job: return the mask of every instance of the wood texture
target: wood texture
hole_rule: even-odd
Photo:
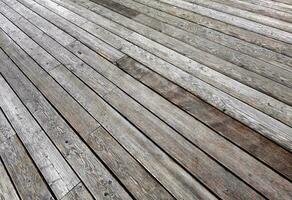
[[[278,1],[262,0],[225,0],[221,1],[183,0],[109,0],[0,0],[0,172],[5,179],[1,179],[0,188],[5,188],[5,195],[13,195],[17,199],[167,199],[288,199],[292,196],[291,178],[292,114],[292,61],[289,4]],[[14,155],[12,160],[8,159],[10,154]],[[8,186],[1,187],[5,181]],[[29,184],[22,185],[28,180]]]
[[[9,199],[13,200],[17,200],[21,199],[19,198],[17,193],[9,176],[1,160],[0,165],[0,173],[1,177],[0,182],[0,198],[4,200],[9,200]],[[0,120],[5,120],[7,119],[3,119],[3,115],[1,112]],[[4,134],[4,131],[1,131],[2,134]],[[1,127],[2,129],[2,126]]]
[[[11,178],[20,196],[20,198],[25,199],[50,200],[55,199],[50,192],[46,184],[34,164],[23,145],[17,136],[14,130],[11,126],[1,109],[0,116],[1,137],[0,154],[2,159]],[[1,84],[6,84],[2,76],[0,76]]]
[[[51,102],[66,118],[71,124],[75,128],[79,131],[80,136],[85,140],[94,151],[107,165],[137,198],[144,199],[152,198],[153,199],[172,199],[172,197],[140,166],[138,162],[133,159],[107,132],[79,106],[62,91],[57,89],[58,88],[49,78],[40,89]],[[80,175],[92,193],[97,197],[101,192],[101,195],[112,196],[112,192],[100,190],[99,182],[93,181],[99,179],[95,173],[101,169],[96,169],[96,166],[100,166],[94,158],[87,151],[87,156],[83,156],[85,152],[79,154],[82,159],[85,166],[77,168],[76,170],[80,172]],[[4,50],[14,58],[13,53],[18,52],[20,57],[27,59],[22,59],[23,64],[19,63],[20,60],[14,59],[21,68],[30,78],[34,82],[38,81],[36,77],[40,76],[37,69],[36,64],[19,50],[11,45],[11,47]],[[77,147],[74,138],[70,137],[70,131],[66,126],[61,129],[63,133],[57,139],[65,140],[65,143],[68,148],[64,150],[65,156],[72,159],[77,156],[82,147],[78,146]],[[25,91],[25,87],[14,81],[15,79],[19,78],[17,70],[13,70],[13,65],[2,70],[6,73],[5,74],[14,84],[16,89],[21,93],[23,87]],[[91,124],[87,124],[92,131],[83,130],[78,127],[81,124],[87,123],[89,120]],[[102,182],[109,183],[109,187],[114,184],[114,180],[110,179]],[[33,101],[39,108],[39,104],[43,104],[36,99]],[[56,99],[56,95],[62,95],[61,101]],[[35,70],[30,70],[33,68],[27,66],[34,66]],[[48,89],[52,91],[47,93]],[[56,122],[56,124],[60,124],[60,122]],[[64,137],[64,134],[69,136]],[[64,129],[68,130],[66,133]],[[74,150],[72,153],[72,147]],[[31,95],[36,96],[36,94]]]
[[[210,85],[181,70],[159,58],[115,35],[105,30],[101,27],[95,24],[88,22],[81,26],[98,37],[108,41],[112,45],[126,53],[154,70],[155,70],[167,77],[172,73],[171,79],[178,83],[179,79],[184,80],[178,84],[185,84],[189,85],[184,87],[213,105],[218,107],[222,110],[246,124],[250,124],[252,120],[252,128],[254,128],[261,133],[289,149],[290,147],[290,136],[291,128],[282,124],[275,120],[254,109],[221,91],[214,87],[210,87]],[[85,8],[73,6],[72,4],[62,1],[61,3],[81,14],[86,16],[94,21],[98,20],[98,23],[102,23],[105,27],[109,21],[93,13],[87,12],[89,11],[83,12]],[[194,84],[198,86],[195,89],[193,86]],[[187,77],[182,78],[184,73]],[[217,96],[214,100],[214,93]],[[254,123],[256,121],[260,122],[258,124]],[[274,122],[266,123],[271,120]],[[220,103],[225,100],[224,104]],[[273,125],[278,124],[277,127]],[[272,130],[276,128],[278,130]]]

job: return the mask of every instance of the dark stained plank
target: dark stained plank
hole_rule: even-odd
[[[292,180],[292,158],[291,153],[280,147],[278,145],[267,139],[251,129],[247,127],[211,106],[192,94],[152,71],[129,57],[125,57],[119,61],[117,66],[158,93],[184,110],[233,142],[251,154],[267,164],[286,177],[290,180]]]
[[[53,200],[54,198],[51,194],[47,186],[39,172],[33,163],[33,162],[27,153],[23,145],[19,139],[1,110],[0,113],[0,128],[1,132],[0,143],[0,155],[17,190],[19,195],[23,199],[48,200]],[[0,76],[1,84],[4,84],[4,80],[2,76]]]

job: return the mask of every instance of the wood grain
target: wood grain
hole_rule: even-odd
[[[50,192],[45,182],[31,159],[23,145],[19,139],[1,110],[0,115],[0,125],[1,133],[3,133],[4,137],[1,137],[0,154],[2,159],[13,182],[20,196],[20,198],[25,199],[48,200],[52,200],[55,199]],[[5,82],[2,76],[0,76],[1,84]],[[17,195],[15,199],[19,199]]]

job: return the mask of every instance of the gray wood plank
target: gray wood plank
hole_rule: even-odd
[[[228,24],[215,20],[203,18],[193,12],[186,10],[178,9],[174,6],[160,3],[162,2],[143,0],[134,0],[147,5],[151,7],[165,12],[172,15],[179,17],[209,28],[219,31],[226,34],[243,40],[272,50],[280,53],[284,53],[291,56],[291,51],[292,45],[284,42],[271,38],[249,31]],[[180,27],[187,26],[183,23],[180,23]],[[192,27],[187,27],[188,30],[194,31]]]
[[[120,68],[155,91],[193,116],[226,138],[227,138],[237,145],[244,149],[251,154],[270,166],[277,171],[292,181],[292,160],[291,153],[285,150],[276,144],[266,138],[225,114],[178,86],[142,65],[129,57],[125,57],[118,62],[118,67]]]
[[[51,139],[58,148],[66,160],[92,192],[96,198],[103,198],[106,192],[112,198],[118,198],[119,195],[115,195],[116,191],[120,192],[119,184],[103,165],[74,132],[64,121],[51,107],[47,101],[34,88],[15,68],[11,62],[7,62],[5,67],[5,63],[0,63],[3,65],[1,69],[5,75],[9,77],[11,83],[14,87],[18,94],[23,100],[24,104],[26,104],[35,117],[50,137]],[[103,184],[108,182],[112,184]]]
[[[23,145],[19,139],[9,123],[1,110],[0,111],[0,128],[2,137],[1,138],[0,151],[0,155],[16,188],[21,199],[51,200],[54,199],[47,186],[40,174],[27,153]],[[1,84],[5,82],[2,76],[0,76]],[[12,198],[8,198],[7,200],[14,199]]]
[[[184,9],[191,11],[202,16],[202,18],[206,21],[210,21],[205,17],[207,17],[223,22],[227,23],[240,28],[245,29],[249,31],[255,32],[262,35],[291,44],[292,44],[292,33],[280,30],[280,29],[275,28],[261,24],[251,21],[238,17],[224,13],[204,7],[197,5],[192,4],[188,2],[176,0],[159,0],[162,2]]]
[[[223,164],[248,182],[252,185],[254,180],[249,179],[244,174],[248,168],[251,170],[250,174],[257,174],[257,168],[268,172],[261,175],[258,174],[258,178],[261,177],[266,178],[269,170],[265,169],[261,164],[245,155],[241,150],[236,150],[236,148],[217,135],[218,134],[207,128],[197,121],[187,115],[176,107],[175,107],[157,95],[133,80],[113,66],[102,61],[97,55],[80,45],[76,44],[73,48],[74,48],[77,56],[77,51],[81,52],[80,57],[97,70],[101,72],[129,95],[134,98],[170,125],[179,132],[214,158]],[[120,101],[116,107],[124,107],[129,114],[133,108],[133,102],[130,106],[126,106],[124,102],[129,102],[129,100],[123,100],[125,101]],[[249,166],[257,166],[254,170],[250,167],[246,167],[238,168],[239,158],[246,161],[242,162],[246,164],[252,162]],[[114,94],[108,94],[105,98],[112,95],[112,101],[114,100],[123,99],[121,95]],[[125,114],[131,121],[135,122],[134,116],[130,116]],[[149,119],[145,121],[152,121],[150,128],[154,128],[154,121]],[[192,133],[196,129],[200,134],[200,136]],[[142,111],[137,109],[136,112],[143,116]],[[165,141],[169,141],[170,136],[162,140]],[[142,125],[137,122],[136,123],[142,130]],[[219,147],[225,150],[218,152]],[[234,166],[230,166],[230,162],[234,162]],[[113,106],[118,103],[110,102]],[[144,130],[145,133],[150,133],[150,131]],[[261,188],[264,181],[261,180]],[[106,70],[102,68],[107,65]],[[149,137],[156,138],[153,136],[149,135]],[[140,119],[137,115],[135,118]],[[120,112],[124,112],[119,108]],[[279,179],[279,183],[283,182]],[[171,149],[166,151],[171,152]],[[275,180],[273,177],[271,180]]]
[[[171,79],[184,84],[188,85],[187,89],[191,91],[213,105],[226,112],[246,124],[272,139],[289,149],[290,148],[289,139],[291,128],[274,120],[268,116],[254,109],[232,97],[225,94],[215,88],[211,87],[200,80],[188,74],[183,75],[181,73],[185,73],[172,65],[154,56],[132,44],[103,29],[95,24],[91,23],[86,23],[84,27],[89,31],[97,36],[97,37],[102,38],[117,48],[128,54],[149,67],[164,73],[164,75],[169,76],[169,73],[175,73],[179,72],[180,75],[172,75]],[[82,12],[85,8],[74,6],[71,5],[70,9],[76,9],[76,11],[85,15],[91,14],[87,17],[96,17],[95,13],[87,12]],[[59,3],[65,4],[69,7],[71,3],[65,3],[64,1]],[[194,84],[201,87],[193,88]],[[227,101],[223,105],[221,101]],[[273,133],[275,128],[279,130]],[[214,93],[217,97],[214,100]],[[282,132],[278,128],[283,129]],[[270,120],[274,121],[269,123]],[[189,76],[187,78],[183,76]],[[279,124],[276,127],[275,124]],[[278,135],[281,133],[282,136]]]
[[[286,31],[291,33],[292,29],[292,25],[291,23],[280,20],[274,18],[256,14],[257,13],[250,12],[235,8],[222,4],[212,1],[206,0],[208,1],[196,0],[184,0],[187,2],[193,3],[196,5],[198,5],[218,11],[223,13],[230,14],[230,17],[237,16],[241,18],[247,19],[251,21],[252,21],[282,30]]]
[[[264,8],[270,8],[278,10],[285,12],[290,13],[292,14],[292,6],[287,5],[283,4],[268,0],[243,0],[250,3],[251,3],[255,5],[259,5],[263,7]]]
[[[147,119],[138,116],[148,112],[142,110],[144,109],[139,108],[135,102],[131,102],[131,99],[127,99],[126,96],[117,90],[111,91],[112,90],[112,86],[108,87],[107,85],[103,84],[102,85],[106,88],[110,88],[111,90],[109,90],[110,94],[105,94],[104,89],[101,90],[101,94],[99,95],[107,95],[103,97],[106,99],[121,112],[125,114],[127,118],[131,120],[133,122],[145,132],[149,129],[149,125],[147,128],[147,124],[141,124],[141,122],[146,121],[150,119],[152,119],[152,126],[158,122],[153,121],[154,117],[148,114]],[[129,102],[129,104],[128,105],[134,106],[135,109],[134,109],[126,105],[124,105],[124,106],[126,110],[127,111],[119,109],[119,107],[123,107],[118,103],[121,101],[115,101],[118,99],[125,99],[120,102]],[[61,57],[69,57],[68,53],[64,55],[60,56],[57,55],[61,55],[61,50],[56,52],[55,55],[60,60],[64,59]],[[23,26],[27,27],[28,30],[26,31],[29,35],[29,30],[30,30],[35,33],[38,31],[31,27],[23,22],[22,21]],[[62,78],[60,77],[66,77],[66,71],[62,70],[65,75],[61,73],[60,75],[60,71],[56,72],[54,76],[59,76],[58,80]],[[94,91],[100,92],[99,87],[100,83],[94,85],[93,81],[88,83],[94,86],[91,87],[94,88],[98,88]],[[86,54],[79,48],[78,47],[75,51],[76,55],[81,54],[82,55]],[[96,60],[98,64],[103,62],[97,58],[93,59],[91,59],[95,57],[94,55],[90,55],[90,60]],[[119,74],[115,76],[113,72],[111,72],[111,77],[118,80],[121,75],[119,72]],[[74,63],[64,60],[62,61],[74,67]],[[171,130],[164,131],[163,128],[156,132],[162,132],[171,133]],[[189,150],[194,149],[186,143],[182,146],[187,146]],[[129,83],[125,85],[128,87],[131,85],[135,85],[138,83]],[[54,46],[55,46],[53,41],[48,41],[48,43]],[[143,93],[145,93],[145,89],[141,88],[137,90],[139,91],[143,91]],[[73,70],[75,74],[79,74],[77,69]],[[146,92],[146,96],[153,96],[153,94],[150,94]],[[157,99],[156,101],[152,99],[148,101],[157,103]],[[163,127],[163,124],[159,124],[155,129],[159,129],[159,125]],[[175,141],[180,141],[179,137],[176,137]],[[121,85],[124,83],[122,82],[118,82],[117,85]],[[48,45],[47,45],[46,49],[53,48]],[[179,157],[172,153],[178,160],[180,158]],[[154,135],[158,135],[153,132],[152,136],[150,134],[151,138]],[[108,65],[108,64],[107,65],[106,69],[112,68]],[[159,106],[163,104],[168,104],[164,102],[159,104]],[[106,66],[106,62],[102,64],[102,66]],[[38,42],[42,43],[40,38],[39,40],[38,38]],[[54,51],[55,50],[59,48],[53,47]],[[169,108],[166,110],[171,110],[174,108]],[[175,110],[175,113],[179,113],[179,111]],[[134,113],[141,113],[138,115],[134,115],[136,114]],[[54,54],[53,50],[51,50],[51,53]],[[96,78],[96,80],[98,79],[99,80],[103,78]],[[56,70],[58,69],[54,69],[52,73]],[[87,76],[82,75],[82,77],[86,77]],[[168,139],[164,139],[165,142]],[[170,143],[172,141],[170,141],[166,143]],[[127,114],[126,112],[130,113],[131,114]],[[189,123],[194,123],[193,121]],[[176,146],[174,145],[176,144],[172,145],[170,146]],[[194,154],[199,154],[198,152]],[[231,178],[232,177],[228,178],[230,180]],[[209,180],[213,180],[215,179],[211,179]],[[86,78],[85,79],[84,81],[86,81]],[[158,141],[160,140],[155,139]],[[215,171],[215,168],[214,170],[211,171]],[[142,97],[145,98],[145,96]],[[59,40],[61,39],[60,37]],[[63,52],[64,54],[64,49]],[[87,66],[82,66],[85,67]],[[172,150],[167,150],[170,151]],[[242,186],[241,189],[242,191]]]
[[[144,199],[172,199],[170,195],[139,165],[118,143],[113,140],[105,130],[98,126],[93,125],[97,123],[90,122],[89,126],[95,131],[90,132],[80,131],[79,134],[92,148],[117,175],[127,187],[137,198]],[[75,119],[71,125],[78,128],[78,124],[83,123],[82,119],[88,118],[84,111],[77,107],[68,99],[68,95],[61,94],[63,93],[55,89],[57,95],[61,101],[56,101],[51,97],[54,92],[50,94],[46,93],[48,98],[58,108],[59,112],[64,113],[68,121],[71,122],[70,117],[75,116],[82,116]],[[94,158],[93,158],[83,156],[84,152],[79,156],[84,158],[83,162],[87,165],[75,170],[82,172],[83,171],[88,174],[84,181],[95,195],[100,193],[97,184],[94,180],[101,179],[94,174],[96,170],[94,166],[98,166]],[[71,148],[65,151],[65,156],[69,158],[73,157],[71,149],[74,143],[67,135],[65,138],[65,143]],[[10,67],[5,70],[6,74],[12,82],[16,79],[15,74],[20,74],[11,67]],[[42,87],[41,91],[49,90],[57,87],[52,85],[49,81],[44,82],[48,87]],[[22,90],[27,90],[26,87],[20,85],[14,82],[15,89],[22,93]],[[23,63],[22,68],[29,66],[36,66],[32,61]],[[13,52],[18,52],[19,50],[11,48],[7,50],[9,54],[13,54]],[[40,107],[43,103],[36,99],[32,102],[36,102],[36,106]],[[114,180],[104,181],[107,182],[111,185],[114,184]],[[59,130],[62,130],[62,135],[68,128],[57,129]],[[74,153],[75,154],[81,147],[76,147]],[[76,64],[75,69],[82,67]],[[30,95],[27,93],[22,95],[25,97]],[[90,158],[90,164],[85,162]],[[22,55],[18,56],[23,58],[26,56]],[[98,79],[94,79],[93,81],[98,81]],[[106,192],[106,194],[111,194],[110,192]],[[20,61],[24,62],[25,58]],[[86,169],[91,166],[90,170]],[[67,111],[70,115],[66,115]],[[56,124],[60,124],[60,122],[56,122]],[[36,94],[31,95],[36,97]],[[65,133],[70,134],[70,131]],[[8,73],[9,69],[11,72]],[[79,176],[83,177],[82,174]],[[48,121],[55,120],[52,119]],[[76,61],[74,60],[70,62]],[[85,70],[81,70],[81,72]]]
[[[79,179],[69,166],[62,156],[33,118],[28,112],[23,105],[4,80],[2,77],[1,82],[0,104],[4,112],[13,126],[36,164],[46,180],[48,184],[58,199],[62,198],[66,193],[72,189],[75,185],[79,183]]]
[[[207,41],[211,41],[216,44],[225,47],[238,51],[258,59],[260,59],[265,62],[268,62],[277,66],[281,66],[281,64],[292,66],[292,58],[283,55],[261,47],[244,41],[209,28],[191,22],[186,20],[152,8],[148,6],[142,4],[131,0],[112,0],[115,2],[137,11],[144,14],[141,14],[136,13],[134,18],[140,22],[142,21],[138,18],[147,19],[143,21],[149,22],[146,25],[152,24],[156,27],[166,28],[170,25],[177,27],[176,31],[170,30],[166,32],[169,34],[171,33],[175,35],[178,29],[191,35],[197,39],[198,37],[207,39]],[[284,53],[283,48],[278,45],[277,49]],[[85,5],[89,1],[77,1]],[[158,20],[158,22],[153,22],[152,18]],[[287,56],[291,51],[292,50],[287,50]],[[121,10],[125,9],[120,6]],[[285,46],[287,44],[281,43]]]
[[[64,196],[61,200],[93,200],[93,197],[91,195],[87,190],[82,183],[80,183],[74,187],[71,191]]]
[[[292,105],[292,85],[291,83],[291,88],[286,87],[272,81],[256,74],[250,72],[230,63],[225,61],[205,52],[199,50],[187,44],[166,35],[142,25],[138,23],[101,6],[97,5],[92,2],[88,1],[87,5],[91,10],[128,28],[141,34],[146,37],[151,39],[184,55],[217,71],[237,80],[242,83],[265,93],[290,105]],[[268,71],[268,73],[271,73],[270,76],[275,78],[277,73],[278,73],[278,69],[273,66]],[[291,68],[290,75],[291,79],[286,81],[292,83],[292,69]],[[103,2],[109,3],[109,1],[103,1],[95,0],[96,3]],[[283,69],[283,74],[289,75],[289,71],[284,71]],[[221,48],[220,52],[226,50]],[[181,37],[185,38],[185,34]],[[193,39],[197,41],[197,37]],[[240,65],[244,65],[244,63],[240,63]],[[117,10],[121,10],[118,7]],[[231,57],[235,56],[231,54]],[[278,80],[280,82],[284,82],[279,80]]]
[[[173,199],[167,192],[154,178],[150,176],[148,172],[136,161],[101,127],[92,126],[94,123],[91,118],[86,117],[83,110],[80,110],[80,107],[72,106],[72,101],[69,101],[67,97],[59,90],[51,91],[59,87],[50,82],[48,78],[44,79],[43,74],[37,72],[41,70],[32,69],[32,65],[35,69],[36,65],[32,60],[26,61],[28,58],[22,53],[19,60],[14,59],[18,64],[28,75],[34,82],[38,82],[38,79],[45,80],[43,83],[38,85],[41,90],[58,109],[61,113],[65,115],[68,121],[72,122],[71,124],[74,128],[80,126],[77,124],[84,124],[82,119],[89,119],[84,122],[90,121],[91,123],[84,125],[90,126],[92,131],[80,130],[81,136],[113,171],[136,197],[140,199]],[[6,49],[11,56],[15,52],[19,52],[19,50],[10,48]],[[95,186],[95,181],[91,181],[91,188]],[[112,196],[111,192],[105,192],[106,196]],[[111,184],[114,184],[112,180],[104,182]],[[71,148],[73,142],[67,141]],[[88,166],[94,165],[93,159]],[[100,192],[96,189],[92,189],[96,193]],[[76,69],[81,68],[77,64]],[[17,74],[15,71],[9,74]],[[15,77],[11,77],[11,81],[15,79]],[[18,84],[15,88],[21,88]],[[69,119],[75,116],[73,120]],[[84,168],[79,169],[84,171]],[[51,92],[45,92],[49,90]],[[97,81],[98,79],[92,80]],[[79,117],[82,112],[83,114]],[[94,127],[95,131],[92,130]]]
[[[176,196],[180,198],[183,197],[187,197],[191,199],[197,196],[204,196],[204,198],[214,198],[208,191],[197,182],[187,173],[181,168],[177,165],[165,154],[160,150],[154,144],[147,140],[144,136],[131,126],[128,122],[115,112],[114,116],[102,116],[107,112],[102,111],[108,109],[112,112],[114,111],[103,103],[100,105],[95,105],[96,99],[95,101],[91,101],[86,94],[86,89],[83,85],[82,90],[75,87],[69,88],[75,91],[77,89],[78,93],[74,92],[70,95],[75,95],[74,97],[78,99],[81,104],[86,107],[88,111],[96,117],[98,121],[102,121],[103,126],[106,126],[106,128],[112,130],[113,124],[120,124],[114,128],[114,135],[124,146],[125,144],[127,148],[141,163],[153,174]],[[120,127],[123,127],[125,133],[129,132],[133,135],[137,135],[138,138],[129,140],[131,136],[126,137],[119,134],[120,130]],[[162,162],[157,167],[157,162],[153,160],[158,160],[157,155]],[[63,68],[56,67],[54,71],[62,69]],[[170,173],[175,171],[176,175],[175,176]],[[108,117],[112,117],[112,120],[107,120]],[[62,86],[66,86],[64,82]],[[93,103],[85,103],[88,101]],[[148,152],[146,156],[144,152]],[[69,89],[67,84],[67,91]],[[177,181],[170,181],[174,179]],[[85,99],[79,99],[85,97]],[[113,134],[113,131],[109,131]]]
[[[159,17],[156,20],[155,16],[148,16],[142,13],[149,13],[154,12],[153,14],[160,11],[149,8],[141,4],[131,1],[111,0],[113,1],[99,0],[94,0],[94,2],[105,6],[111,9],[140,23],[150,27],[172,37],[191,45],[197,48],[221,58],[225,60],[233,63],[241,67],[265,76],[269,77],[273,79],[277,77],[275,69],[280,68],[288,71],[292,70],[288,60],[284,65],[277,62],[266,60],[275,57],[266,52],[265,56],[269,55],[270,57],[264,60],[260,60],[261,56],[254,53],[250,55],[248,55],[240,49],[232,49],[236,46],[242,47],[241,43],[234,41],[233,44],[235,45],[221,45],[213,38],[214,42],[206,37],[206,34],[202,34],[196,35],[177,27],[167,24],[168,20],[161,21]],[[78,0],[79,4],[89,9],[94,10],[95,6],[93,2],[84,0],[79,2]],[[257,46],[258,49],[253,49],[253,47],[250,43],[250,48],[246,48],[250,51],[252,49],[257,52],[261,52],[261,48]],[[207,37],[213,35],[210,29],[207,35]],[[270,71],[274,71],[274,76],[268,75]],[[234,38],[229,37],[228,42],[233,41]],[[181,21],[183,19],[177,18],[175,22]],[[281,60],[279,57],[277,61]],[[78,2],[74,0],[73,0],[73,2]],[[200,27],[196,28],[200,30]],[[269,70],[263,70],[267,68]],[[135,12],[135,15],[132,13]]]
[[[0,163],[0,199],[5,200],[20,200],[11,180],[1,160]],[[0,116],[0,120],[5,120],[7,119],[3,119],[3,113],[1,113]],[[4,134],[4,131],[0,130],[1,134]],[[0,128],[3,128],[1,125]],[[0,146],[2,146],[1,144]],[[1,142],[2,144],[2,141]]]
[[[103,77],[99,75],[87,65],[83,63],[70,53],[48,38],[45,41],[44,37],[32,37],[40,44],[41,44],[61,62],[67,65],[70,70],[90,86],[95,91],[106,100],[120,112],[124,114],[126,118],[130,120],[145,133],[159,143],[180,162],[195,175],[199,176],[206,184],[211,186],[220,193],[220,191],[224,191],[226,186],[231,193],[239,193],[245,189],[248,190],[243,184],[240,191],[234,192],[231,186],[227,186],[229,182],[234,183],[239,181],[223,169],[218,166],[215,162],[209,159],[198,150],[188,143],[181,137],[179,135],[169,128],[150,112],[143,108],[124,93],[119,90],[112,84]],[[194,159],[197,163],[200,159],[202,167],[201,166],[202,173],[197,173],[199,166],[194,169],[189,165],[190,159],[180,155],[188,155],[193,154],[197,155]],[[31,35],[35,33],[38,35],[42,35],[39,30],[24,22],[20,21],[20,24],[27,34]],[[208,166],[212,166],[212,172],[210,176],[215,176],[214,178],[210,177],[204,177],[204,170]],[[164,146],[164,142],[160,142],[160,139],[156,137],[157,133],[168,135],[163,141],[169,141]],[[220,182],[226,182],[223,188],[219,189],[221,187],[219,183],[214,186],[214,181],[210,182],[210,180],[215,180],[220,179]],[[245,192],[241,195],[252,194],[252,192]],[[108,66],[108,64],[104,64],[107,69],[113,67]],[[60,71],[53,76],[62,76],[62,74],[59,75]],[[129,86],[137,84],[129,82]],[[116,79],[120,76],[111,75]],[[127,102],[126,104],[120,105],[121,102]],[[179,150],[185,153],[178,153]],[[78,69],[81,67],[83,68],[82,70]],[[228,176],[228,180],[224,178]],[[167,138],[174,138],[173,140]],[[225,175],[220,176],[221,173]],[[62,36],[58,39],[61,40]],[[175,149],[171,148],[175,146]],[[235,184],[239,185],[240,183]]]
[[[219,1],[215,0],[219,3],[222,3],[229,6],[245,10],[262,15],[263,15],[275,18],[289,22],[292,22],[292,15],[288,13],[270,8],[261,6],[238,0],[221,0]]]
[[[122,26],[95,13],[89,13],[85,7],[75,7],[75,5],[70,5],[70,0],[66,1],[60,1],[54,0],[54,1],[66,6],[85,17],[91,21],[80,26],[94,34],[98,34],[99,30],[97,30],[100,26],[137,45],[143,49],[157,56],[157,59],[162,59],[189,73],[193,76],[217,88],[225,93],[230,95],[253,107],[274,118],[292,127],[292,107],[285,104],[269,96],[255,90],[210,68],[186,57],[160,44]],[[37,0],[39,2],[43,2],[43,4],[49,4],[47,1]],[[55,9],[57,5],[51,4],[51,9]],[[122,53],[126,50],[121,49]],[[288,77],[292,78],[292,74]],[[121,44],[114,44],[117,46]]]

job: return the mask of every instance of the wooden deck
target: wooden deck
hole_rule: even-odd
[[[292,200],[292,0],[43,0],[0,0],[0,200],[47,200],[108,199],[121,200],[136,199],[151,200],[176,199],[186,200],[197,199],[269,199]]]

